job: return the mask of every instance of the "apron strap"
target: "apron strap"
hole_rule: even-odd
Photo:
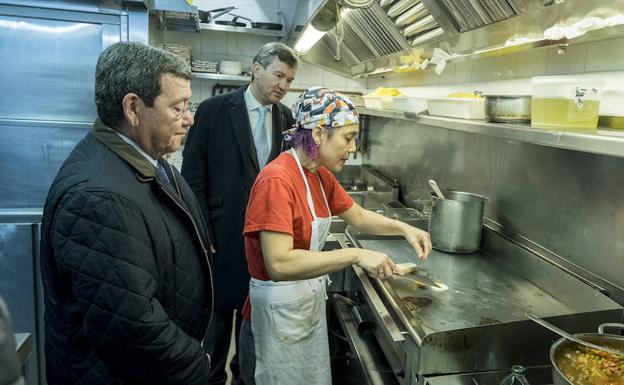
[[[312,215],[314,221],[317,217],[314,206],[311,193],[307,179],[300,161],[298,156],[294,148],[291,148],[290,151],[295,159],[302,177],[305,184],[306,190],[306,196],[308,203],[309,208]],[[319,181],[321,187],[321,191],[327,208],[331,217],[331,212],[326,196],[320,176],[319,176],[317,172],[317,177]]]

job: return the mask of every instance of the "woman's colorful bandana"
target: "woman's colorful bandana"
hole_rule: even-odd
[[[352,102],[345,96],[323,87],[311,87],[300,95],[298,99],[293,106],[292,113],[298,127],[306,129],[312,129],[318,125],[329,127],[339,127],[359,123],[359,115]]]

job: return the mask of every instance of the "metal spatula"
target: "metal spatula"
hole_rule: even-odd
[[[433,287],[442,289],[444,287],[429,278],[420,275],[416,275],[408,273],[404,275],[394,274],[392,279],[405,279],[411,281],[419,287],[424,288],[428,288]]]

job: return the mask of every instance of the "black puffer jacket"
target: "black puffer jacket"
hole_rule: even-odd
[[[63,165],[52,185],[45,205],[42,225],[41,260],[45,299],[45,321],[47,381],[48,385],[155,384],[195,385],[208,383],[209,364],[200,343],[208,326],[213,306],[212,279],[205,226],[194,194],[175,169],[168,168],[175,187],[158,179],[152,165],[110,129],[96,121],[94,128],[75,148]]]

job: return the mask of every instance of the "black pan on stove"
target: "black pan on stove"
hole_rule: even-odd
[[[235,18],[231,20],[216,20],[214,23],[216,24],[229,26],[240,27],[244,27],[248,26],[246,24],[242,22],[236,21],[236,18]]]
[[[251,22],[252,28],[271,30],[282,30],[283,27],[282,24],[277,23],[263,22]]]

